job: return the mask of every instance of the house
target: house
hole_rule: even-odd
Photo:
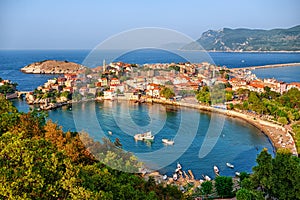
[[[67,91],[71,93],[73,93],[73,88],[71,87],[65,87],[64,86],[63,91]]]
[[[155,87],[152,89],[147,90],[149,89],[146,90],[146,95],[157,98],[161,97],[160,96],[160,87]]]
[[[131,91],[124,92],[124,95],[126,99],[131,100],[139,100],[139,96],[138,92],[134,91],[131,90]]]
[[[248,85],[248,89],[251,91],[260,92],[258,93],[264,92],[264,87],[266,86],[262,83],[255,81],[253,81]]]
[[[64,83],[68,80],[64,77],[58,77],[57,81],[58,85],[62,86],[66,84]]]
[[[75,81],[73,80],[66,80],[65,82],[65,86],[68,87],[73,87],[75,85]]]
[[[100,81],[98,82],[101,82],[101,86],[104,87],[108,86],[108,82],[107,78],[102,78],[98,80]]]
[[[104,90],[104,100],[114,100],[115,96],[115,95],[114,91],[110,90],[106,90],[105,92]]]
[[[110,82],[110,86],[111,85],[115,86],[120,84],[120,80],[117,78],[112,78]]]
[[[91,94],[96,95],[97,91],[97,88],[89,88],[88,93]]]
[[[300,83],[298,82],[293,82],[289,84],[288,84],[286,89],[289,90],[293,88],[297,88],[300,92]]]
[[[79,90],[79,93],[83,96],[84,96],[88,93],[89,89],[88,88],[84,86],[85,87],[81,87]]]
[[[62,86],[57,84],[53,85],[52,84],[51,88],[60,92],[62,90]]]
[[[77,76],[76,74],[65,74],[64,77],[68,80],[76,80]]]

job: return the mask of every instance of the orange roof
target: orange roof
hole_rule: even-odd
[[[249,85],[256,88],[264,88],[264,85],[262,84],[250,83]]]
[[[293,82],[288,85],[294,85],[298,87],[300,87],[300,83],[298,82]]]

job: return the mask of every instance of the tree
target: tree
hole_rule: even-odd
[[[167,87],[163,87],[160,92],[160,96],[162,96],[166,98],[167,99],[169,99],[175,96],[175,94],[173,90],[171,88]]]
[[[285,199],[289,200],[296,199],[300,199],[300,159],[297,157],[292,155],[290,151],[286,149],[279,149],[274,159],[270,155],[265,148],[257,157],[257,161],[258,165],[253,168],[253,173],[250,177],[243,180],[241,185],[243,189],[250,191],[254,195],[254,199],[264,199],[264,197],[268,197],[270,199]],[[245,191],[238,194],[241,195],[245,193]]]
[[[211,181],[206,181],[202,183],[201,186],[201,187],[203,194],[207,195],[211,194],[213,186]]]
[[[276,156],[272,161],[273,171],[272,169],[272,174],[270,178],[270,187],[269,194],[274,197],[280,199],[292,200],[293,199],[300,199],[300,159],[294,156],[293,157],[290,151],[286,149],[279,149],[277,152]]]
[[[236,196],[237,200],[255,200],[252,193],[249,190],[245,189],[244,190],[243,188],[239,190],[236,194]]]
[[[232,177],[218,176],[215,180],[215,187],[218,194],[220,196],[223,198],[224,197],[228,197],[232,196],[233,186],[233,184]]]
[[[268,153],[266,148],[262,150],[262,151],[258,156],[256,160],[256,161],[258,164],[257,166],[253,167],[254,174],[252,175],[251,179],[253,183],[255,188],[261,187],[263,191],[264,190],[268,190],[271,189],[270,180],[271,175],[272,177],[272,156]]]
[[[279,117],[278,120],[278,122],[284,125],[288,124],[288,121],[286,117]]]
[[[41,199],[64,198],[67,192],[63,189],[62,182],[62,178],[64,175],[66,168],[65,164],[69,161],[62,153],[57,151],[50,143],[43,139],[33,139],[27,138],[23,139],[22,133],[18,135],[9,133],[5,133],[0,138],[0,194],[0,198],[28,199]]]

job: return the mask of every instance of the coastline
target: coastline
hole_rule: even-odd
[[[283,50],[281,51],[241,51],[237,50],[235,51],[231,50],[233,51],[229,51],[213,50],[197,49],[190,49],[192,50],[186,49],[176,49],[179,51],[193,51],[197,52],[197,51],[201,52],[205,52],[214,53],[214,52],[219,53],[300,53],[300,50],[294,51]]]
[[[208,106],[198,104],[194,104],[189,102],[177,102],[165,100],[155,99],[146,99],[145,103],[156,103],[166,105],[171,105],[181,107],[193,108],[198,110],[212,112],[225,115],[229,117],[236,118],[240,119],[249,123],[257,128],[262,131],[262,133],[266,135],[271,142],[273,147],[277,150],[281,148],[289,149],[293,155],[299,156],[298,155],[294,140],[293,138],[287,129],[279,125],[272,122],[267,121],[260,119],[256,116],[252,116],[249,114],[243,113],[238,111],[222,109],[215,108]],[[127,99],[121,98],[116,98],[116,100],[120,100],[122,101]]]
[[[295,67],[300,66],[300,63],[285,63],[283,64],[272,64],[268,65],[256,66],[245,67],[239,68],[231,68],[230,70],[234,71],[239,70],[251,70],[262,69],[273,68],[288,67]]]

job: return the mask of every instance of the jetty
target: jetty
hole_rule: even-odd
[[[300,66],[300,63],[287,63],[283,64],[274,64],[268,65],[258,66],[254,66],[239,68],[234,68],[230,69],[233,71],[244,70],[251,70],[249,71],[259,69],[273,68],[286,67]]]

